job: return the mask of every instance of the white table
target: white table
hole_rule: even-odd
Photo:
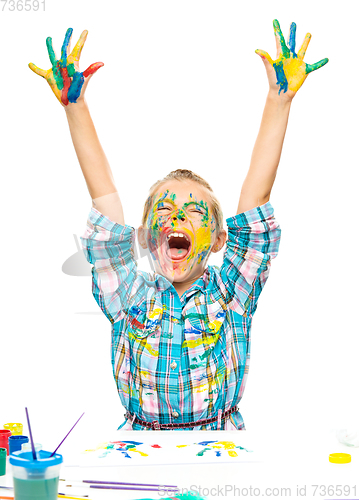
[[[170,464],[159,466],[146,465],[142,466],[100,467],[77,467],[66,465],[66,455],[63,451],[64,463],[60,476],[69,480],[80,479],[90,479],[161,484],[177,484],[181,489],[194,487],[208,499],[229,498],[240,498],[244,496],[289,496],[293,498],[359,498],[359,448],[350,448],[338,443],[334,432],[310,433],[302,430],[294,435],[273,435],[269,432],[264,436],[252,436],[248,431],[236,432],[194,432],[190,434],[194,441],[212,440],[225,440],[243,443],[243,447],[249,444],[260,461],[253,462],[212,464],[204,463],[181,465]],[[79,495],[88,494],[92,500],[119,499],[164,498],[156,492],[148,492],[109,490],[96,490],[85,488],[65,488],[62,484],[59,491]],[[329,454],[338,452],[351,453],[352,463],[337,465],[329,462]],[[128,440],[140,440],[144,438],[144,432],[127,432],[126,436]],[[349,495],[339,494],[341,490],[327,490],[330,485],[336,487],[347,485],[351,488]],[[12,480],[9,468],[5,477],[0,477],[0,485],[12,485]],[[326,488],[314,489],[317,484]],[[178,439],[181,439],[182,432],[177,432]],[[234,487],[241,489],[235,492]],[[288,487],[287,491],[281,490]]]

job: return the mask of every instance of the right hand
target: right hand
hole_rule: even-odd
[[[79,72],[79,61],[82,50],[87,37],[88,31],[83,31],[78,41],[69,56],[68,53],[73,29],[69,28],[66,33],[61,52],[61,59],[57,60],[52,45],[52,38],[48,37],[46,41],[48,52],[52,66],[49,70],[42,70],[33,63],[29,63],[30,69],[47,80],[47,81],[58,100],[65,107],[72,103],[77,103],[84,100],[84,93],[91,76],[105,63],[99,62],[92,64],[83,72]]]

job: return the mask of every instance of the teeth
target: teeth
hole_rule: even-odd
[[[173,232],[175,233],[173,233],[168,236],[167,235],[167,240],[168,240],[172,237],[181,237],[186,239],[189,240],[187,236],[181,233]]]

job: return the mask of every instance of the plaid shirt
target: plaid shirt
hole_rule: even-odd
[[[86,230],[81,240],[86,259],[92,264],[92,290],[97,303],[112,324],[112,366],[120,398],[125,408],[142,420],[163,423],[185,423],[216,416],[240,402],[245,387],[250,357],[250,335],[252,319],[259,296],[268,277],[272,258],[276,257],[279,246],[281,230],[273,215],[272,204],[268,203],[227,219],[228,237],[222,267],[208,266],[202,276],[180,297],[167,279],[156,273],[138,271],[134,251],[135,229],[115,223],[94,208],[90,212]],[[240,412],[235,412],[217,428],[217,422],[191,428],[195,430],[228,430],[245,429]],[[123,429],[141,430],[145,428],[126,419]]]

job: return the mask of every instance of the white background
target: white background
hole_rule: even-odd
[[[116,429],[124,417],[112,374],[110,359],[110,322],[101,314],[91,292],[91,277],[75,277],[62,273],[63,262],[77,251],[73,235],[83,235],[91,202],[70,138],[65,114],[46,82],[28,69],[28,62],[49,69],[45,39],[51,35],[58,56],[67,27],[74,28],[72,47],[84,28],[90,31],[81,59],[82,71],[97,60],[105,63],[88,85],[87,101],[103,146],[112,168],[125,211],[125,223],[138,227],[149,186],[175,168],[190,168],[209,181],[221,202],[225,218],[235,215],[238,199],[260,123],[268,86],[263,63],[254,51],[259,47],[276,57],[272,20],[278,18],[286,39],[291,21],[297,22],[297,51],[308,31],[313,35],[305,59],[310,64],[329,57],[329,64],[310,75],[293,101],[281,162],[270,200],[282,229],[282,243],[253,320],[251,367],[240,408],[248,430],[266,438],[278,434],[311,436],[314,441],[317,433],[359,424],[358,384],[357,267],[358,236],[357,219],[357,98],[358,66],[356,62],[357,26],[354,0],[337,2],[239,1],[94,1],[46,0],[46,12],[0,12],[1,91],[1,286],[2,290],[0,378],[1,382],[0,427],[6,422],[25,422],[24,406],[28,406],[36,440],[49,449],[57,444],[84,410],[86,425]]]

